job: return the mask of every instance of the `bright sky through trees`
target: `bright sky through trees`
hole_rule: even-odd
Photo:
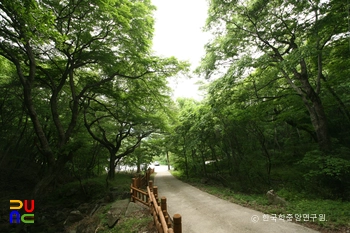
[[[204,45],[209,41],[209,34],[202,31],[207,15],[208,3],[204,0],[153,0],[153,5],[157,6],[157,11],[155,13],[155,32],[153,44],[153,48],[157,55],[166,56],[174,56],[182,60],[187,60],[192,64],[191,68],[194,69],[198,66],[201,58],[205,54]],[[195,78],[189,79],[184,77],[171,80],[170,84],[174,91],[174,98],[181,97],[186,97],[198,99],[201,99],[198,89],[198,85],[194,84],[199,80]]]

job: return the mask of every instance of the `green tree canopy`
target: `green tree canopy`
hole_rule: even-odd
[[[322,99],[323,83],[327,76],[327,72],[324,55],[328,54],[336,45],[347,43],[346,37],[347,27],[347,7],[346,2],[337,0],[329,1],[286,1],[282,0],[270,1],[254,0],[250,1],[211,1],[207,23],[207,29],[212,31],[216,36],[214,40],[207,45],[207,54],[203,61],[200,71],[209,74],[220,68],[227,68],[226,74],[236,81],[252,73],[252,71],[258,72],[255,78],[270,76],[270,83],[282,78],[284,83],[280,84],[293,90],[299,95],[310,117],[320,148],[326,151],[331,150],[331,143],[327,120]],[[274,69],[274,74],[270,73]]]
[[[2,29],[0,33],[0,55],[12,63],[23,91],[23,101],[38,140],[38,148],[47,167],[47,172],[36,187],[35,193],[40,193],[60,172],[66,163],[71,160],[81,145],[71,146],[72,140],[77,129],[87,96],[93,96],[94,91],[103,96],[100,89],[104,85],[111,84],[129,79],[135,81],[134,89],[138,87],[137,80],[143,80],[146,86],[153,78],[160,82],[156,88],[152,82],[152,89],[163,88],[165,84],[165,77],[173,74],[185,67],[173,58],[160,59],[151,55],[151,46],[154,22],[152,13],[155,8],[150,1],[135,1],[119,0],[103,1],[99,0],[93,1],[55,1],[51,0],[37,1],[7,1],[0,2],[0,25]],[[155,95],[165,94],[158,91]]]

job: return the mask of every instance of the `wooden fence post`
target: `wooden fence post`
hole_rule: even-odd
[[[157,203],[159,206],[158,192],[158,187],[156,186],[153,187],[153,192]]]
[[[153,182],[151,179],[148,184],[149,187],[151,192],[153,192]]]
[[[135,202],[135,198],[133,197],[136,197],[137,193],[136,190],[132,189],[132,201]],[[132,178],[132,187],[137,188],[136,186],[137,184],[137,179],[136,178]]]
[[[180,214],[176,214],[173,216],[174,226],[174,233],[182,233],[181,215]]]
[[[161,209],[165,218],[168,228],[171,228],[171,222],[168,215],[167,208],[167,201],[166,197],[162,196],[164,197],[161,197]]]
[[[161,208],[164,214],[164,210],[167,214],[167,202],[166,197],[162,196],[164,197],[161,197]],[[165,214],[164,216],[166,216]]]
[[[140,173],[138,176],[138,187],[136,188],[141,188],[142,186],[142,176]]]
[[[150,176],[151,172],[149,167],[148,170],[146,172],[146,185],[148,183],[150,179]]]

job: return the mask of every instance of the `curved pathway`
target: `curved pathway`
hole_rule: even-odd
[[[175,178],[161,166],[156,168],[155,184],[158,188],[159,197],[163,196],[167,197],[168,211],[171,217],[178,212],[182,217],[182,232],[185,233],[240,233],[254,233],[259,232],[274,233],[314,233],[315,231],[297,224],[277,219],[275,223],[270,217],[267,221],[263,221],[263,213],[226,201],[204,192]]]

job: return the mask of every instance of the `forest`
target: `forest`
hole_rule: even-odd
[[[49,0],[6,0],[0,2],[0,189],[15,192],[27,188],[36,199],[46,195],[68,182],[104,176],[107,183],[115,179],[115,169],[120,164],[136,165],[139,173],[143,164],[148,164],[161,156],[186,178],[194,177],[211,179],[234,191],[249,194],[260,194],[272,189],[343,202],[350,200],[350,3],[343,0],[210,0],[205,30],[214,35],[205,47],[206,53],[194,74],[190,74],[190,64],[173,57],[156,57],[152,50],[155,8],[150,0],[67,0],[63,1]],[[196,75],[209,82],[201,87],[206,92],[204,100],[180,98],[172,101],[167,79],[178,75]]]
[[[188,65],[173,57],[163,58],[154,56],[151,51],[154,19],[152,13],[154,8],[149,1],[79,1],[59,1],[6,1],[0,4],[1,22],[0,42],[1,82],[1,167],[3,183],[12,183],[11,179],[22,180],[24,184],[34,188],[33,193],[38,196],[57,179],[64,181],[73,177],[85,178],[102,174],[105,166],[109,168],[108,178],[113,179],[116,165],[123,158],[133,153],[143,139],[165,132],[171,115],[169,112],[171,101],[166,78],[186,70]]]
[[[175,154],[178,167],[184,171],[186,176],[201,175],[213,175],[227,186],[243,192],[259,192],[276,187],[304,192],[325,198],[350,200],[350,148],[349,75],[350,59],[349,18],[349,5],[344,1],[269,1],[268,5],[265,1],[211,1],[206,27],[216,37],[206,45],[206,54],[196,72],[205,78],[214,80],[207,86],[207,97],[201,102],[183,99],[178,101],[179,111],[178,124],[174,129],[170,150]]]

